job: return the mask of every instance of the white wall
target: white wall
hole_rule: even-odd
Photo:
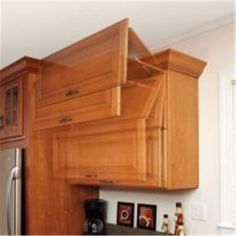
[[[207,61],[207,67],[199,80],[199,113],[200,141],[200,185],[199,189],[193,191],[167,192],[154,191],[146,192],[144,191],[100,190],[100,198],[104,199],[108,201],[108,222],[112,223],[116,223],[116,211],[117,201],[126,201],[138,203],[148,203],[157,204],[158,208],[157,224],[159,230],[163,213],[167,213],[172,217],[175,209],[175,202],[180,201],[183,203],[186,222],[186,228],[188,233],[216,233],[219,222],[219,193],[220,191],[219,180],[219,103],[218,72],[222,69],[233,65],[233,39],[234,27],[232,23],[224,26],[201,34],[180,42],[171,45],[171,47],[199,58]],[[208,216],[206,221],[195,221],[191,219],[191,203],[206,203]]]
[[[201,33],[203,24],[205,29],[212,25],[212,21],[222,24],[230,19],[233,8],[233,1],[197,1],[191,0],[165,1],[161,0],[155,1],[126,1],[122,3],[116,0],[110,1],[83,1],[75,0],[71,1],[59,0],[44,0],[32,1],[18,0],[12,1],[4,0],[0,0],[0,67],[5,66],[26,55],[38,58],[45,57],[83,38],[128,16],[130,20],[130,24],[140,35],[146,44],[151,48],[159,48],[164,45],[167,39],[179,38],[190,33],[189,30],[194,31],[201,29]],[[156,28],[156,31],[151,30],[154,24]]]

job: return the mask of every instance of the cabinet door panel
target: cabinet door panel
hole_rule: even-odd
[[[124,20],[76,43],[44,59],[41,64],[41,69],[38,76],[37,83],[37,107],[40,107],[61,102],[69,99],[88,94],[120,85],[126,81],[126,75],[128,43],[128,25],[127,20]]]
[[[119,181],[133,181],[137,180],[144,181],[146,176],[146,167],[145,156],[146,148],[145,125],[145,120],[127,120],[125,121],[116,121],[104,123],[99,123],[87,126],[82,126],[72,130],[54,135],[54,172],[56,176],[63,176],[69,179],[76,179],[83,182],[86,178],[89,181],[94,181],[102,185],[106,181],[110,181],[119,184]]]

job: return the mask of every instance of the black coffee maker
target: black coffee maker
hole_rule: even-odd
[[[106,232],[105,222],[106,218],[106,201],[99,199],[89,199],[84,202],[85,213],[86,221],[85,226],[85,230],[84,234],[87,235],[104,235]]]

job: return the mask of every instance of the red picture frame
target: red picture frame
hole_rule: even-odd
[[[123,225],[133,227],[134,225],[134,203],[124,202],[118,202],[117,205],[117,225]]]
[[[151,230],[156,230],[156,215],[157,209],[156,205],[140,204],[138,204],[137,219],[137,227],[139,228]]]

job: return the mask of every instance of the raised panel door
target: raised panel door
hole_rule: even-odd
[[[128,52],[128,20],[124,20],[78,42],[66,48],[47,57],[42,60],[37,80],[37,107],[46,106],[82,96],[120,85],[126,81],[127,56]]]
[[[93,124],[87,126],[83,126],[59,133],[54,134],[53,156],[54,164],[54,174],[58,177],[65,177],[72,180],[76,179],[77,183],[91,183],[101,185],[112,184],[121,185],[129,181],[144,181],[146,177],[146,147],[145,124],[145,120],[140,119],[138,120],[127,120]]]

